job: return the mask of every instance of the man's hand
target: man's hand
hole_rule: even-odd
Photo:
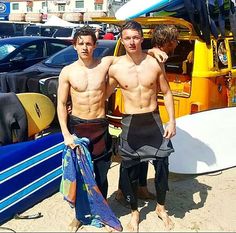
[[[168,55],[163,51],[157,47],[153,47],[152,49],[148,49],[147,52],[148,54],[156,58],[158,61],[159,62],[163,63],[168,59]]]
[[[64,137],[64,143],[65,145],[71,147],[69,148],[73,149],[77,146],[76,145],[74,142],[74,136],[70,134],[65,136]]]
[[[169,122],[166,127],[164,133],[163,137],[170,139],[172,137],[176,135],[176,123],[174,122]]]

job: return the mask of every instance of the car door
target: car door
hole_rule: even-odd
[[[30,66],[44,59],[44,46],[43,41],[39,40],[40,41],[34,41],[23,46],[17,49],[13,54],[7,58],[9,59],[5,62],[5,66],[4,71],[21,70]]]

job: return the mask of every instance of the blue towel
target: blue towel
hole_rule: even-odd
[[[95,178],[91,156],[88,147],[89,143],[89,139],[85,138],[79,138],[75,136],[75,142],[77,146],[73,151],[70,147],[65,147],[62,154],[63,161],[62,166],[63,171],[61,184],[60,188],[60,192],[64,195],[64,199],[68,201],[74,208],[75,206],[76,217],[82,224],[87,225],[92,225],[97,227],[101,227],[107,225],[121,232],[122,227],[120,222],[114,214],[110,208],[107,202],[102,195],[96,183]]]

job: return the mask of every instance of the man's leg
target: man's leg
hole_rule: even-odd
[[[139,227],[139,217],[138,204],[137,191],[139,182],[138,178],[139,178],[140,167],[140,163],[137,164],[130,167],[126,167],[126,165],[124,161],[121,162],[120,182],[120,186],[123,194],[126,200],[130,205],[131,209],[131,219],[127,225],[127,230],[133,232],[137,232]]]
[[[168,167],[169,163],[168,161],[168,157],[163,157],[165,158],[158,158],[157,160],[153,161],[153,164],[155,168],[155,185],[157,198],[156,199],[157,201],[156,212],[159,218],[161,218],[164,223],[165,227],[169,230],[173,228],[174,226],[174,224],[168,215],[166,210],[165,207],[166,192],[169,190],[168,185],[168,177],[169,171]]]
[[[138,197],[139,198],[145,200],[149,199],[153,200],[155,199],[155,195],[150,192],[149,191],[147,187],[147,179],[148,167],[149,163],[145,161],[146,162],[141,162],[140,167],[139,180]]]
[[[108,171],[110,167],[111,163],[111,158],[110,156],[106,156],[106,157],[94,161],[94,167],[95,179],[99,189],[100,190],[102,194],[105,199],[107,198],[108,188],[108,182],[107,177]]]
[[[120,163],[119,175],[118,190],[116,191],[115,198],[121,205],[127,208],[130,208],[130,205],[126,200],[121,190],[121,173],[122,169],[121,169],[122,167]]]

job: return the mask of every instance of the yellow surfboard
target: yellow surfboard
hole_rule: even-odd
[[[53,102],[45,95],[38,93],[18,93],[17,96],[22,104],[24,108],[27,115],[28,127],[28,135],[29,137],[35,135],[49,126],[53,120],[55,115],[55,108]]]

